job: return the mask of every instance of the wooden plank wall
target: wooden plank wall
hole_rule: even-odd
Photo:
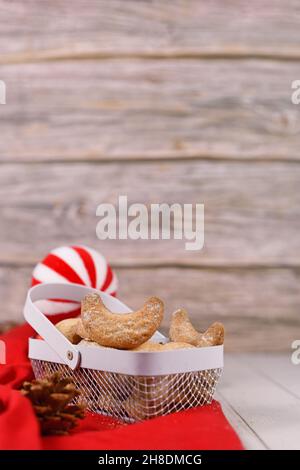
[[[286,350],[300,334],[300,217],[300,107],[291,104],[291,81],[300,78],[300,4],[296,0],[214,1],[183,0],[159,1],[74,0],[38,1],[0,0],[0,78],[7,84],[7,104],[0,107],[0,269],[1,321],[21,321],[21,308],[34,264],[53,247],[71,243],[86,243],[102,251],[112,262],[120,276],[120,297],[136,308],[148,294],[157,294],[167,302],[167,317],[175,307],[187,306],[199,328],[205,328],[210,321],[221,320],[227,325],[227,350]],[[101,242],[95,236],[97,205],[102,202],[116,203],[119,194],[127,194],[130,202],[205,203],[205,250],[198,252],[186,252],[181,241]]]

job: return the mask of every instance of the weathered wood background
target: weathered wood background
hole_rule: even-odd
[[[166,301],[168,315],[176,307],[187,306],[199,328],[204,328],[213,320],[223,320],[227,329],[227,348],[233,350],[287,350],[300,333],[300,107],[291,103],[291,81],[300,78],[300,2],[295,0],[217,1],[182,0],[162,1],[121,1],[81,0],[31,1],[0,0],[0,78],[7,84],[7,104],[0,107],[0,321],[21,321],[22,305],[34,264],[53,247],[71,243],[86,243],[103,252],[112,262],[120,278],[120,297],[135,308],[150,294],[159,295]],[[116,203],[119,194],[127,194],[130,202],[194,202],[205,202],[205,249],[199,252],[186,252],[181,241],[101,242],[96,238],[96,206],[102,202]]]

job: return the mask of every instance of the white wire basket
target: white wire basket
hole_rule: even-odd
[[[94,292],[99,294],[107,308],[117,313],[127,313],[131,310],[116,298],[94,289],[74,284],[41,284],[29,290],[24,309],[24,315],[27,321],[44,340],[29,338],[29,355],[36,378],[44,378],[55,372],[60,372],[62,376],[71,378],[77,386],[88,409],[96,413],[108,415],[126,422],[133,422],[164,415],[186,409],[211,403],[223,368],[223,346],[153,352],[120,350],[109,348],[103,348],[70,343],[55,327],[39,309],[37,301],[48,299],[62,299],[80,302],[86,294]],[[168,340],[158,331],[152,339],[159,342],[165,342]]]

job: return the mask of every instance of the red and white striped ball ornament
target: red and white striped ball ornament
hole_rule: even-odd
[[[51,251],[41,262],[37,264],[33,272],[32,285],[43,283],[75,283],[98,289],[114,296],[117,290],[117,277],[107,262],[104,256],[95,250],[85,246],[62,246]],[[47,300],[39,301],[38,305],[42,312],[46,314],[71,313],[77,311],[80,305],[77,302],[57,300]]]

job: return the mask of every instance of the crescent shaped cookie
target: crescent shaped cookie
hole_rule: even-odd
[[[201,347],[213,346],[222,345],[224,342],[224,333],[225,335],[223,323],[215,322],[202,334],[200,334],[200,336],[196,346]]]
[[[185,309],[179,309],[173,313],[169,334],[171,340],[175,342],[185,342],[193,345],[197,347],[206,347],[219,345],[223,344],[224,340],[224,327],[222,323],[216,322],[214,323],[203,333],[198,332],[194,327],[191,322]]]
[[[192,345],[196,346],[199,338],[199,334],[193,326],[189,319],[186,309],[178,309],[173,313],[170,327],[169,336],[172,341],[179,342],[187,342]]]
[[[96,294],[89,294],[82,300],[81,314],[82,322],[89,339],[96,342],[100,345],[120,349],[133,349],[146,342],[155,332],[158,328],[163,318],[164,308],[163,302],[158,297],[152,297],[147,300],[142,308],[134,312],[123,314],[113,313],[106,308],[100,296]]]

